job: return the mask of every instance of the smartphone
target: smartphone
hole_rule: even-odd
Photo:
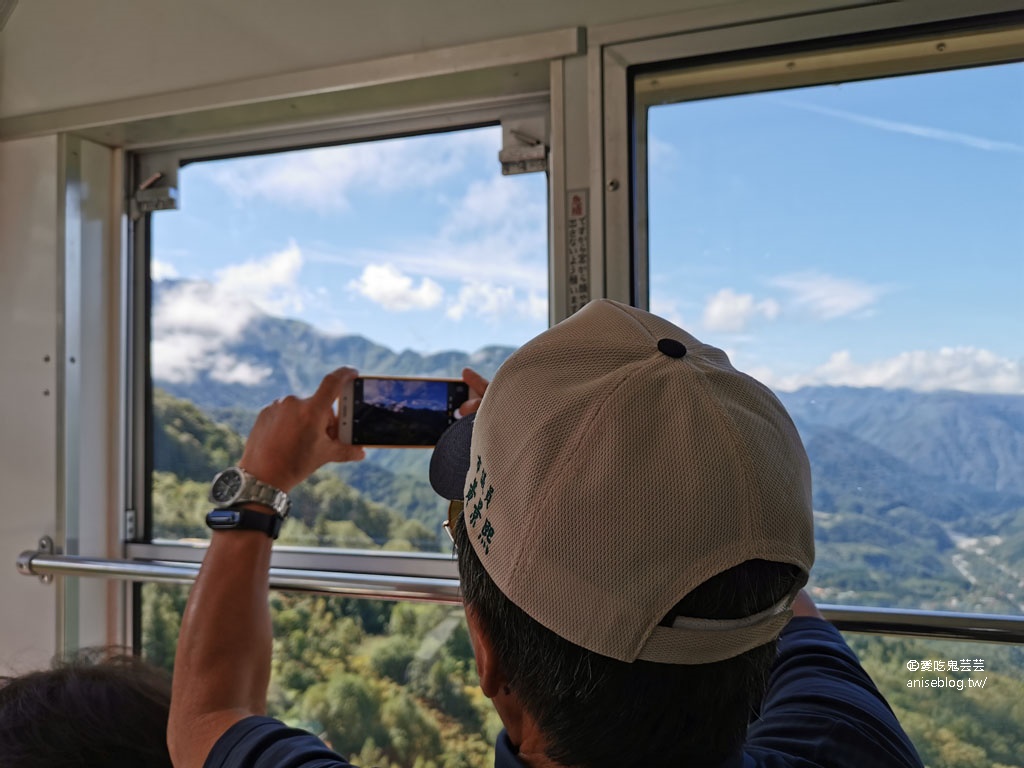
[[[447,427],[454,422],[456,409],[468,399],[469,387],[463,380],[456,379],[370,376],[356,377],[338,400],[339,439],[358,445],[377,447],[432,447]]]

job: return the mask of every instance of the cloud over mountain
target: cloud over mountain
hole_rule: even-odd
[[[751,374],[778,390],[791,391],[807,386],[824,385],[897,389],[908,389],[921,392],[948,390],[993,394],[1024,394],[1024,364],[1001,357],[988,350],[969,347],[945,347],[938,350],[913,350],[880,360],[857,362],[848,350],[834,352],[826,362],[809,372],[790,375],[777,375],[767,368],[750,369]]]

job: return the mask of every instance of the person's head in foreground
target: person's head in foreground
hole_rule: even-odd
[[[170,768],[171,762],[166,742],[171,686],[170,676],[134,657],[111,655],[101,649],[82,653],[49,669],[9,678],[0,678],[0,767],[13,768]]]
[[[797,430],[777,398],[761,383],[734,369],[725,355],[655,315],[610,301],[597,301],[518,349],[497,372],[475,417],[460,420],[444,435],[432,458],[431,480],[438,493],[465,504],[454,532],[463,591],[483,690],[492,699],[516,746],[529,739],[559,766],[596,766],[618,759],[645,766],[718,765],[741,750],[748,722],[763,697],[779,634],[791,616],[790,604],[807,579],[814,557],[810,470]]]

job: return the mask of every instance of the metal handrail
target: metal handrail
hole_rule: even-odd
[[[912,609],[871,607],[852,607],[828,604],[818,606],[824,616],[840,630],[864,633],[939,638],[966,641],[1024,644],[1024,616],[916,610]]]
[[[1024,616],[1017,616],[832,605],[819,605],[822,614],[841,630],[863,633],[939,638],[964,641],[1024,644]],[[322,592],[362,598],[429,601],[456,604],[461,603],[458,579],[391,574],[316,570],[271,566],[270,571],[270,586],[281,589]],[[58,576],[90,576],[120,580],[186,584],[194,581],[199,571],[199,563],[150,560],[117,560],[64,555],[29,550],[21,553],[16,563],[20,573],[44,578]]]
[[[457,604],[461,603],[458,579],[331,571],[316,571],[304,569],[270,567],[270,586],[281,589],[334,593],[359,598],[430,601]],[[92,576],[118,580],[186,584],[195,582],[200,564],[194,563],[105,559],[25,551],[18,556],[17,567],[22,575],[49,576]]]

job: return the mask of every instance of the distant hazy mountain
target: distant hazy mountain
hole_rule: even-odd
[[[920,393],[907,390],[839,387],[813,387],[779,395],[799,426],[820,425],[842,430],[897,457],[920,472],[990,490],[1024,493],[1024,396],[975,394],[959,392]]]

